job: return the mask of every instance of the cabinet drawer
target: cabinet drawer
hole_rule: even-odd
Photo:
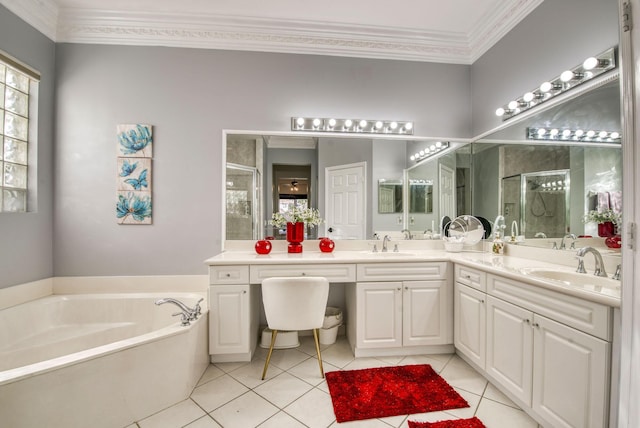
[[[210,278],[210,285],[216,285],[241,284],[249,284],[249,266],[245,265],[228,265],[226,266],[209,266]]]
[[[416,280],[447,279],[447,262],[437,262],[433,263],[427,262],[420,262],[418,263],[391,263],[357,264],[357,281],[393,281]]]
[[[261,283],[264,279],[272,277],[318,276],[327,278],[331,282],[354,282],[356,277],[354,264],[283,264],[279,265],[252,265],[250,268],[250,283],[255,284]]]
[[[455,281],[462,284],[475,288],[482,291],[486,291],[486,273],[479,270],[462,265],[456,263],[455,268]]]
[[[610,307],[553,291],[512,280],[489,274],[487,278],[487,293],[522,307],[589,334],[608,341],[612,341],[612,315]]]

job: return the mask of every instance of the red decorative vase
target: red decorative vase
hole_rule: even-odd
[[[614,236],[608,237],[605,239],[605,243],[608,248],[611,248],[616,249],[621,248],[621,237],[620,235],[616,235]]]
[[[288,253],[300,253],[303,251],[303,247],[301,243],[304,241],[304,222],[287,222],[287,229],[286,238],[288,242]]]
[[[256,253],[261,255],[265,255],[270,253],[272,249],[272,245],[270,241],[270,240],[265,239],[263,240],[258,240],[255,245],[255,249]]]
[[[598,236],[601,237],[611,237],[615,235],[615,227],[613,223],[611,222],[606,222],[602,223],[598,223]]]
[[[335,245],[334,241],[327,237],[322,237],[321,239],[320,237],[319,247],[321,251],[322,252],[329,253],[333,251],[335,246]]]

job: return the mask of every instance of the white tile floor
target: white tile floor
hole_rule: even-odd
[[[537,428],[538,424],[534,421],[460,358],[453,354],[400,357],[368,358],[354,358],[350,348],[344,336],[339,337],[335,344],[321,347],[325,371],[344,370],[396,365],[429,364],[466,399],[471,407],[462,409],[351,422],[337,424],[326,382],[320,377],[312,336],[300,337],[301,344],[299,348],[274,351],[265,382],[260,379],[267,350],[259,348],[251,363],[234,363],[210,364],[189,399],[148,417],[126,428],[176,428],[180,427],[199,428],[276,428],[324,428],[328,427],[407,428],[407,419],[431,422],[446,419],[479,417],[488,428],[516,427],[521,428]]]

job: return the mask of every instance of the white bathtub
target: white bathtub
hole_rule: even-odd
[[[171,316],[180,310],[173,304],[155,305],[157,298],[174,297],[192,306],[204,295],[196,293],[122,293],[105,294],[53,295],[1,310],[0,315],[0,425],[10,427],[123,427],[187,398],[208,365],[206,299],[201,303],[203,315],[189,326],[181,326],[180,317]]]

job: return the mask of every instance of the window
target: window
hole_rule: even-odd
[[[29,181],[35,179],[35,171],[29,171],[29,155],[34,152],[31,146],[35,140],[34,120],[35,98],[39,78],[38,74],[10,57],[0,53],[0,212],[26,212],[28,208],[28,187]]]

